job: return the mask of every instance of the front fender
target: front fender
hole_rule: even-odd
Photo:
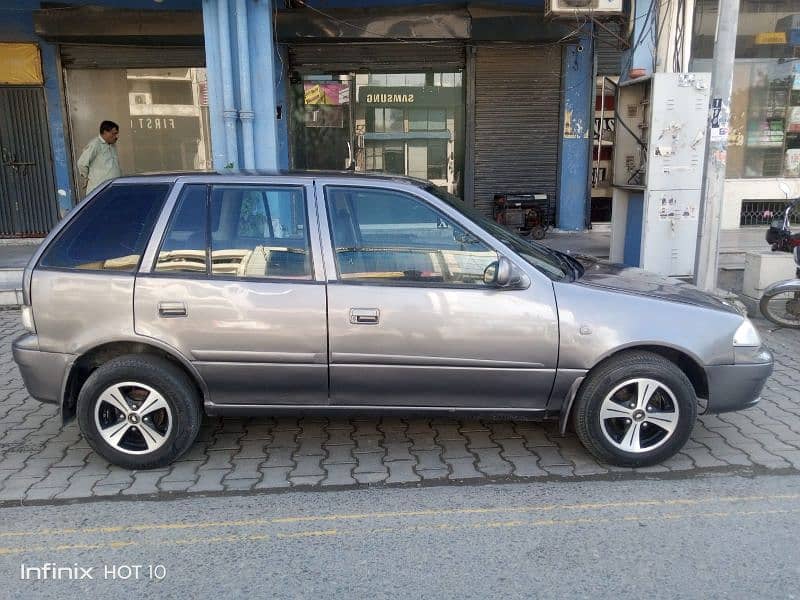
[[[786,292],[800,292],[800,279],[794,278],[796,279],[789,279],[776,282],[770,285],[764,290],[763,295],[769,295]]]

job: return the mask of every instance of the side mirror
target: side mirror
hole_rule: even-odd
[[[503,288],[521,289],[526,287],[530,284],[527,276],[516,268],[508,258],[500,256],[498,260],[489,264],[484,271],[483,280],[487,286]]]
[[[784,194],[787,199],[791,196],[791,190],[788,185],[784,182],[780,182],[779,184],[779,188]]]

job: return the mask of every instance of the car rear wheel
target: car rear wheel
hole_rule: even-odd
[[[672,362],[658,355],[647,352],[627,352],[611,359],[591,372],[581,387],[575,409],[575,429],[580,440],[591,453],[602,461],[618,466],[635,467],[652,465],[664,461],[680,450],[689,438],[697,417],[697,400],[693,386],[684,373]]]
[[[198,395],[194,386],[184,372],[164,359],[145,355],[128,355],[110,360],[92,373],[80,391],[77,406],[77,414],[81,431],[93,449],[111,463],[130,469],[151,469],[169,464],[188,450],[198,434],[202,416]]]

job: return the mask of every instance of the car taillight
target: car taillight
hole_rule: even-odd
[[[33,306],[23,305],[21,308],[21,317],[22,323],[24,328],[31,333],[36,333],[36,331],[32,307]]]

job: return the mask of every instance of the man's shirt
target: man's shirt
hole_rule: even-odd
[[[121,176],[118,155],[115,145],[106,143],[99,134],[84,149],[78,161],[79,174],[88,180],[86,190],[87,195],[93,189],[105,181]]]

